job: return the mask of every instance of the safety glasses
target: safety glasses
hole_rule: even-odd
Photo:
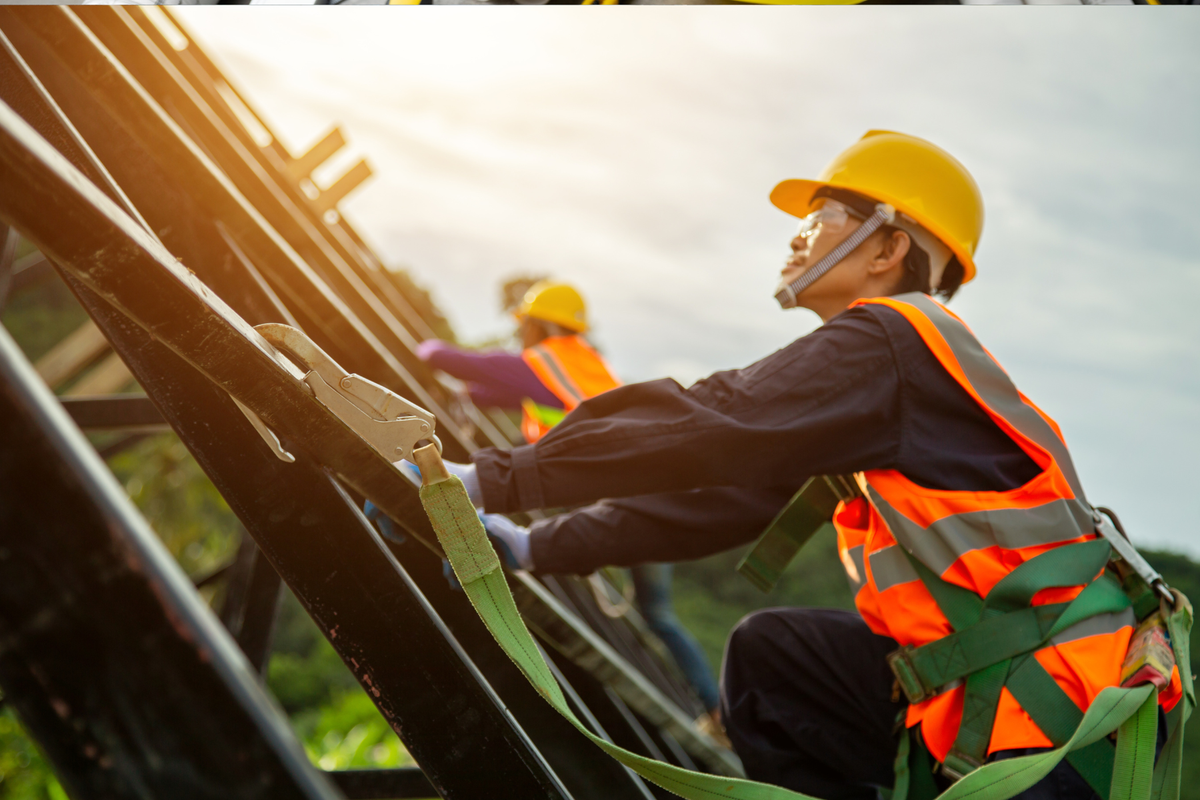
[[[861,220],[865,218],[855,210],[835,200],[827,199],[824,205],[801,219],[796,236],[807,241],[822,231],[826,231],[832,234],[838,234],[844,230],[850,219]]]

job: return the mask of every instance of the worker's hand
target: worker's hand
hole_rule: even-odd
[[[481,513],[479,516],[490,539],[507,566],[514,569],[533,570],[533,566],[530,543],[530,533],[528,528],[518,525],[503,515]]]
[[[389,517],[367,499],[364,504],[363,510],[368,519],[374,523],[384,538],[399,544],[406,542],[406,537]]]
[[[474,464],[464,464],[448,461],[443,461],[447,471],[456,476],[461,480],[473,505],[480,510],[483,506],[481,489]],[[394,463],[410,482],[415,486],[420,488],[422,481],[420,469],[416,464],[403,459]]]

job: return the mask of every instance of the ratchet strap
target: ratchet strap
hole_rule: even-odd
[[[432,448],[424,448],[415,454],[426,482],[420,492],[424,508],[467,597],[499,645],[524,674],[538,693],[560,714],[610,756],[653,783],[688,800],[736,799],[741,800],[813,800],[807,796],[781,787],[740,779],[699,773],[632,753],[594,734],[575,716],[519,613],[498,558],[459,478],[446,474]],[[1108,687],[1101,691],[1059,747],[1042,753],[986,764],[970,772],[941,795],[940,800],[1004,800],[1038,783],[1068,754],[1085,749],[1119,730],[1112,771],[1110,800],[1178,800],[1184,724],[1194,703],[1188,652],[1177,643],[1190,641],[1191,608],[1180,594],[1168,622],[1184,684],[1184,697],[1168,717],[1172,732],[1158,764],[1154,764],[1154,724],[1157,712],[1155,688],[1150,684],[1133,688]],[[897,781],[897,790],[907,787],[908,779]],[[892,800],[905,800],[904,793]]]

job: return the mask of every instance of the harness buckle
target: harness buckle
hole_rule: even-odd
[[[1115,552],[1143,581],[1163,599],[1170,603],[1174,604],[1174,596],[1160,574],[1139,553],[1125,534],[1111,509],[1099,507],[1092,510],[1092,516],[1095,527],[1095,532],[1108,541]]]
[[[911,704],[917,704],[937,694],[937,687],[929,687],[924,684],[912,662],[911,654],[915,649],[910,645],[906,645],[886,655],[886,660],[900,687]]]
[[[966,754],[956,748],[952,748],[947,754],[945,760],[941,763],[940,770],[941,774],[948,778],[953,782],[956,782],[977,769],[983,765],[982,761]]]

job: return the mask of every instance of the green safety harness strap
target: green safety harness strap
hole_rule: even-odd
[[[1057,747],[1069,740],[1084,715],[1031,654],[1055,634],[1085,618],[1130,606],[1124,592],[1090,588],[1102,583],[1095,579],[1109,561],[1110,545],[1101,539],[1054,548],[1022,564],[997,583],[984,599],[939,577],[909,554],[909,559],[956,632],[921,648],[897,651],[888,658],[893,665],[907,656],[907,666],[925,688],[945,685],[937,679],[944,674],[966,677],[962,716],[955,743],[943,761],[943,770],[952,777],[964,776],[985,763],[1002,689],[1007,688]],[[1065,756],[1101,797],[1108,797],[1113,767],[1112,747],[1102,740]],[[1046,588],[1085,584],[1089,586],[1071,603],[1054,604],[1058,613],[1050,615],[1028,605],[1036,593]]]
[[[455,476],[448,480],[421,487],[421,498],[436,534],[468,598],[499,645],[520,669],[536,690],[551,706],[594,743],[618,761],[659,786],[689,800],[712,800],[716,798],[733,798],[741,800],[815,800],[783,788],[736,778],[703,774],[635,754],[594,735],[572,712],[558,684],[519,614],[498,558],[460,480]]]
[[[810,478],[774,518],[756,543],[737,566],[737,570],[762,592],[769,593],[781,577],[783,572],[803,546],[815,535],[827,527],[832,531],[831,519],[839,503],[853,498],[859,492],[853,480],[845,476],[824,475]]]
[[[1017,608],[987,615],[983,607],[971,602],[971,613],[979,615],[976,623],[923,646],[903,648],[900,656],[921,685],[918,689],[928,696],[944,685],[973,673],[1043,646],[1048,640],[1075,624],[1095,615],[1120,612],[1132,604],[1121,586],[1110,576],[1102,575],[1071,602]],[[1085,583],[1093,576],[1086,573],[1094,559],[1070,563],[1079,555],[1072,545],[1047,552],[1055,562],[1066,561],[1068,566],[1076,569],[1061,572],[1070,580],[1076,572],[1085,575],[1077,583]],[[1095,550],[1107,559],[1107,544],[1101,540]],[[1044,571],[1057,570],[1057,565],[1043,562],[1038,565]],[[1000,600],[993,590],[988,600]],[[999,607],[998,602],[992,605],[993,611]],[[996,588],[1002,589],[1003,580]]]
[[[421,488],[421,499],[440,542],[468,598],[497,642],[549,704],[606,753],[648,780],[688,800],[738,799],[743,800],[813,800],[805,795],[779,787],[747,780],[698,773],[635,754],[596,736],[575,716],[519,613],[498,558],[459,478],[451,478]],[[1149,780],[1150,794],[1141,793],[1153,761],[1145,757],[1150,715],[1156,711],[1153,685],[1126,689],[1108,686],[1097,696],[1065,742],[1054,750],[984,765],[951,786],[938,800],[1003,800],[1037,783],[1062,759],[1120,729],[1110,800],[1178,800],[1183,726],[1194,702],[1189,662],[1185,650],[1181,659],[1176,645],[1177,658],[1184,679],[1185,697],[1172,713],[1172,732],[1167,746]],[[1180,594],[1181,601],[1168,623],[1173,642],[1186,642],[1191,623],[1191,608]],[[896,792],[893,800],[904,800],[904,794]],[[975,595],[980,611],[985,604]]]
[[[1006,687],[1049,739],[1061,750],[1077,735],[1086,716],[1032,655],[1059,633],[1092,615],[1120,612],[1133,604],[1125,590],[1105,569],[1111,548],[1102,538],[1052,549],[1022,564],[994,586],[986,599],[942,579],[909,553],[908,559],[956,632],[919,648],[903,648],[889,655],[889,663],[912,702],[919,702],[954,680],[966,677],[962,719],[956,740],[943,765],[943,771],[954,777],[973,774],[985,760],[1001,690]],[[1108,740],[1101,738],[1066,749],[1062,754],[1102,798],[1149,798],[1140,788],[1143,771],[1148,792],[1155,747],[1152,739],[1148,756],[1138,737],[1148,735],[1131,720],[1119,736],[1116,751]],[[1184,698],[1168,718],[1172,733],[1154,774],[1159,799],[1177,798],[1180,773],[1176,752],[1181,752],[1183,731],[1179,719],[1186,720],[1194,704],[1188,647],[1192,611],[1185,597],[1177,593],[1176,609],[1163,609],[1185,689]],[[1083,584],[1091,581],[1072,602],[1029,608],[1033,595],[1045,588]],[[1157,701],[1139,714],[1157,721]]]

